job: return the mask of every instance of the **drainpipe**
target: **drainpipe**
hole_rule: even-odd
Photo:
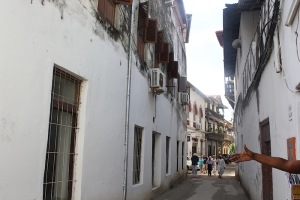
[[[124,149],[124,164],[123,183],[123,200],[127,200],[127,182],[128,164],[128,148],[129,126],[130,106],[130,101],[131,81],[131,73],[132,67],[131,62],[132,64],[132,58],[133,54],[132,47],[134,31],[134,19],[135,1],[133,0],[132,3],[131,17],[130,26],[130,31],[128,49],[128,60],[127,79],[126,99],[126,104],[125,123],[125,130]]]

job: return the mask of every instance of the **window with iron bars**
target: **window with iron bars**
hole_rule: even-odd
[[[178,173],[179,169],[179,141],[177,141],[177,166],[176,170]]]
[[[182,150],[181,148],[182,151],[181,158],[182,156],[181,161],[182,165],[182,169],[184,169],[184,163],[183,165],[184,161],[184,154],[185,156],[184,151],[185,147],[184,149],[185,145],[185,144],[186,143],[182,142]]]
[[[170,137],[166,136],[166,174],[169,174],[169,164],[170,160],[169,156],[170,152]]]
[[[134,134],[134,146],[133,163],[133,185],[140,183],[141,175],[141,167],[142,149],[142,134],[143,128],[136,126],[135,125]]]
[[[43,200],[62,199],[72,199],[72,185],[75,180],[73,178],[73,169],[75,157],[75,144],[77,124],[77,115],[79,104],[80,90],[81,80],[80,80],[65,72],[55,67],[54,66],[52,85],[51,97],[50,114],[48,136],[46,155],[45,168],[44,174],[43,195]]]

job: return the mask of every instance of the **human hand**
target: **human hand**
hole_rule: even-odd
[[[253,159],[254,153],[248,149],[246,145],[244,145],[244,149],[245,151],[234,154],[231,156],[230,161],[238,163],[240,162],[249,161]]]

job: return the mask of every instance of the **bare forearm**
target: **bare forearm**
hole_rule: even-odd
[[[256,161],[274,168],[276,168],[280,170],[292,173],[300,173],[300,161],[289,161],[285,159],[278,157],[273,157],[267,156],[260,154],[254,153],[253,158],[251,159],[256,160]]]
[[[253,160],[254,160],[263,164],[276,168],[280,169],[281,168],[284,161],[284,159],[277,157],[271,157],[256,153],[255,152],[253,156]]]

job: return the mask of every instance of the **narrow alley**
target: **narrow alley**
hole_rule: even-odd
[[[235,176],[235,163],[230,163],[232,164],[226,165],[225,174],[224,172],[223,178],[218,178],[218,175],[213,175],[210,177],[198,171],[198,178],[193,178],[190,170],[189,172],[187,180],[180,184],[176,186],[172,189],[164,193],[160,196],[153,200],[197,200],[201,199],[210,200],[249,200],[248,195],[244,191],[242,187],[239,183]]]

